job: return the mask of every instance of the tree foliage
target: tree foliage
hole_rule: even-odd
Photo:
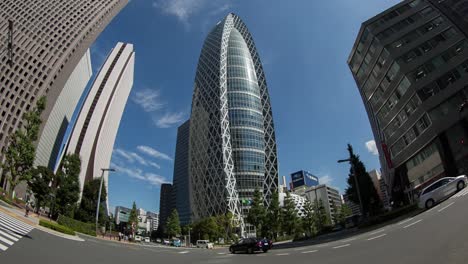
[[[329,226],[330,224],[330,220],[327,212],[323,204],[323,202],[320,198],[319,200],[314,202],[315,214],[316,222],[316,226],[319,233],[324,231],[325,227]]]
[[[257,236],[260,235],[261,231],[265,221],[266,214],[266,210],[264,205],[263,196],[261,192],[257,189],[254,191],[254,195],[251,207],[248,214],[246,219],[248,223],[252,225],[256,228]]]
[[[345,225],[345,221],[347,217],[352,215],[352,210],[346,204],[342,204],[338,211],[338,215],[336,219],[337,219],[337,224],[344,225]]]
[[[363,210],[363,215],[365,216],[369,214],[371,215],[375,215],[379,213],[382,206],[378,195],[371,178],[367,172],[364,164],[360,160],[358,155],[354,154],[352,146],[348,143],[348,148],[350,163],[351,167],[349,176],[347,180],[348,186],[345,192],[348,196],[351,201],[359,205],[359,197],[358,192],[356,186],[356,182],[354,178],[355,176],[359,185],[359,189],[362,202]]]
[[[89,222],[91,223],[95,221],[97,204],[98,196],[100,185],[100,179],[97,178],[92,180],[85,183],[83,190],[82,198],[78,209],[75,214],[75,219],[79,220],[83,222]],[[99,224],[104,225],[106,221],[107,217],[105,206],[107,194],[106,190],[105,183],[103,183],[100,202],[99,215]]]
[[[57,173],[58,183],[58,187],[56,193],[56,215],[61,214],[69,217],[73,217],[73,214],[76,208],[79,197],[80,190],[79,179],[80,169],[81,163],[80,158],[78,154],[71,154],[65,156],[62,163],[61,168]]]
[[[281,230],[281,209],[279,201],[279,197],[278,192],[274,192],[272,195],[270,204],[267,211],[266,215],[265,224],[269,229],[269,234],[268,236],[275,239],[278,237],[278,234]]]
[[[178,210],[174,209],[173,210],[168,218],[166,225],[166,232],[169,238],[174,237],[181,234],[181,230],[178,212],[176,211]]]
[[[11,198],[13,195],[13,191],[20,182],[24,181],[28,181],[31,179],[35,154],[35,147],[34,142],[38,139],[39,129],[42,122],[41,115],[45,108],[46,104],[46,97],[41,97],[37,102],[35,108],[23,115],[24,125],[23,127],[17,130],[8,137],[8,144],[4,154],[5,161],[2,165],[3,170],[6,172],[9,185],[9,191]]]
[[[304,230],[305,231],[307,236],[311,237],[315,235],[317,231],[316,228],[316,221],[317,221],[315,212],[314,211],[314,207],[312,203],[308,200],[307,199],[304,205],[304,211],[305,215],[302,222]]]
[[[297,226],[300,220],[297,214],[296,207],[294,202],[289,193],[288,192],[284,200],[284,204],[281,212],[282,218],[282,231],[289,235],[292,235],[296,233]]]
[[[50,194],[54,192],[52,190],[55,185],[56,178],[55,174],[51,170],[43,166],[39,166],[31,171],[31,179],[27,182],[30,189],[34,195],[35,201],[36,211],[38,211],[40,207],[45,205],[45,201],[46,202],[51,200]]]

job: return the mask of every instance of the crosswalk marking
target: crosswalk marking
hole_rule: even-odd
[[[20,221],[1,212],[0,213],[0,252],[5,251],[16,242],[20,239],[28,234],[33,228],[33,227],[26,224]]]
[[[457,193],[451,197],[452,198],[450,199],[455,198],[467,195],[468,193],[468,187],[466,188],[465,188]]]

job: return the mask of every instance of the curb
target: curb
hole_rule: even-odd
[[[80,242],[84,242],[85,240],[76,235],[74,236],[69,235],[58,232],[48,228],[37,225],[35,228],[42,231],[52,235],[66,239]]]

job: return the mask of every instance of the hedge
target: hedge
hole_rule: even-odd
[[[39,225],[65,234],[71,235],[75,235],[75,232],[69,228],[56,223],[45,220],[39,220]]]
[[[95,224],[91,223],[86,223],[67,217],[63,215],[59,215],[57,222],[61,225],[65,226],[77,232],[90,235],[92,236],[96,236]]]
[[[400,208],[396,209],[392,211],[373,217],[372,217],[365,222],[359,225],[359,228],[363,228],[383,223],[388,221],[393,220],[399,217],[410,213],[414,213],[418,212],[419,208],[418,208],[417,204],[413,204]]]

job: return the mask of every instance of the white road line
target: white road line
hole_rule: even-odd
[[[319,251],[317,250],[310,250],[312,251],[307,251],[301,252],[302,254],[313,253]]]
[[[23,235],[25,235],[29,232],[25,232],[21,230],[19,230],[15,228],[10,225],[3,223],[0,221],[0,226],[2,226],[7,229],[20,234]]]
[[[333,249],[336,249],[350,246],[352,244],[344,244],[346,245],[342,245],[333,247]]]
[[[374,232],[370,233],[370,235],[374,235],[381,232],[385,231],[385,229],[383,228]]]
[[[0,249],[4,251],[7,249],[9,248],[1,244],[0,245]]]
[[[402,221],[397,224],[398,225],[400,225],[407,222],[412,220],[413,218],[413,217]]]
[[[442,208],[437,211],[440,212],[444,210],[454,204],[454,202],[451,203]]]
[[[275,255],[279,256],[285,256],[290,254],[288,253],[280,253]]]
[[[11,244],[12,246],[14,242],[11,241],[1,236],[0,237],[0,241],[1,241],[11,246]]]
[[[1,227],[0,226],[0,231],[3,231],[7,233],[7,234],[19,239],[23,237],[19,235],[8,229]]]
[[[31,230],[29,229],[25,229],[27,228],[20,227],[11,222],[8,222],[4,220],[3,221],[0,217],[0,223],[3,223],[4,225],[8,225],[9,228],[12,229],[19,231],[21,231],[27,233]]]
[[[225,255],[227,253],[219,252],[221,253],[216,253],[219,255]]]
[[[381,235],[367,239],[368,241],[383,237],[384,236],[386,236],[386,234],[381,234]]]
[[[438,206],[433,207],[430,209],[425,212],[427,213],[431,211],[434,210],[440,206],[440,204],[436,205]]]
[[[422,221],[422,219],[419,220],[408,225],[403,227],[403,228],[407,228],[416,224]]]
[[[353,237],[355,238],[346,239],[341,241],[342,242],[348,242],[353,241],[357,239],[357,237]]]
[[[32,227],[31,226],[24,223],[14,218],[10,217],[5,217],[4,215],[0,215],[0,219],[2,219],[9,222],[14,223],[17,225],[28,229]]]
[[[182,251],[177,253],[181,254],[186,254],[190,252],[188,251]]]
[[[14,241],[18,241],[18,239],[6,233],[1,230],[0,231],[0,235]]]

